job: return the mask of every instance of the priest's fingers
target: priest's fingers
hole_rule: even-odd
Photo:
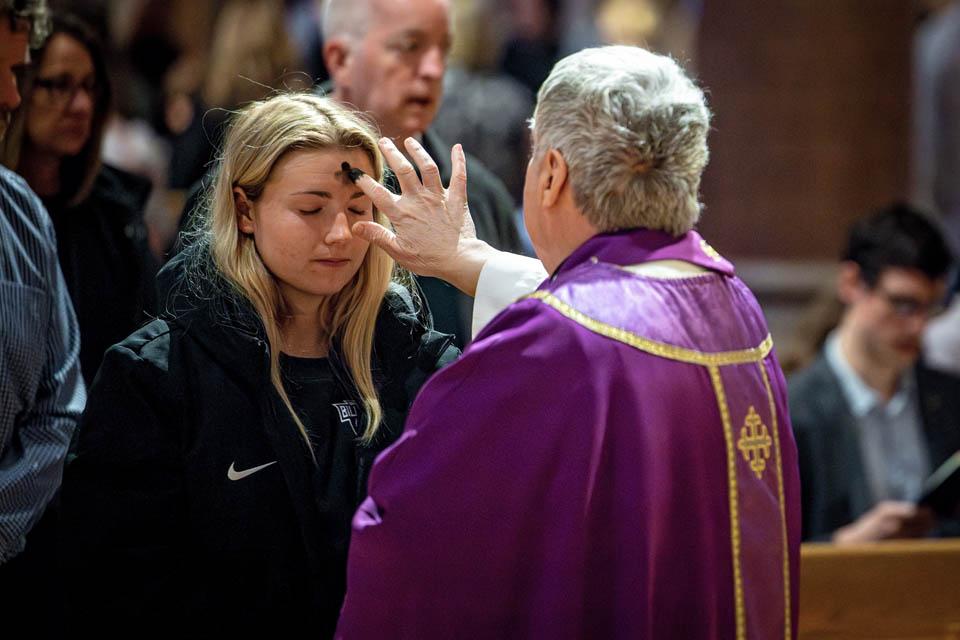
[[[399,198],[392,193],[385,187],[367,174],[363,174],[355,183],[372,201],[375,207],[389,218],[393,217],[396,203]]]
[[[354,224],[351,230],[354,235],[361,238],[382,249],[395,260],[402,264],[407,261],[408,256],[399,245],[396,234],[385,227],[375,222],[369,221],[362,221]]]
[[[451,150],[451,158],[452,168],[450,184],[447,193],[448,207],[452,210],[463,216],[460,231],[460,239],[471,239],[476,237],[475,226],[469,210],[467,192],[467,174],[465,154],[461,144],[456,144]]]
[[[455,196],[462,197],[462,201],[466,204],[467,196],[467,172],[465,154],[463,150],[462,145],[458,143],[451,150],[451,161],[452,167],[451,178],[449,188]]]
[[[415,162],[420,171],[424,187],[436,193],[443,193],[443,187],[438,166],[432,158],[418,141],[412,137],[408,137],[404,142],[406,149]]]
[[[397,176],[400,187],[403,194],[413,194],[418,192],[422,187],[419,179],[413,166],[399,150],[389,138],[380,138],[379,145],[381,150],[389,166]]]

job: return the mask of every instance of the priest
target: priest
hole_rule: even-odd
[[[548,278],[489,321],[457,362],[438,373],[421,390],[400,441],[379,458],[369,479],[369,496],[356,514],[349,558],[347,595],[338,631],[342,638],[792,638],[796,634],[799,542],[799,481],[783,378],[760,307],[729,263],[692,230],[700,214],[699,183],[708,155],[709,112],[702,92],[671,59],[630,46],[582,50],[558,63],[540,90],[532,124],[533,148],[524,189],[525,223]],[[452,151],[455,173],[445,190],[433,162],[413,139],[406,148],[422,175],[386,140],[381,145],[404,193],[394,197],[365,176],[358,183],[394,221],[397,233],[362,222],[354,229],[414,270],[441,277],[482,298],[485,287],[509,291],[540,268],[493,251],[470,236],[462,150]],[[431,235],[437,250],[426,251],[416,236]]]

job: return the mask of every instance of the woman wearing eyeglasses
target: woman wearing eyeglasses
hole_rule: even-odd
[[[149,181],[100,163],[100,150],[111,97],[103,51],[91,29],[71,16],[54,16],[53,31],[41,49],[32,52],[35,68],[19,109],[15,114],[3,153],[3,164],[19,173],[44,202],[55,225],[61,266],[78,319],[81,337],[81,369],[87,384],[92,381],[105,350],[139,327],[146,313],[155,311],[156,297],[153,281],[157,266],[147,246],[147,233],[142,214],[150,189]]]

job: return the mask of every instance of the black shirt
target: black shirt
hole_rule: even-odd
[[[364,477],[359,468],[359,428],[358,414],[362,409],[355,400],[351,399],[338,383],[327,358],[303,358],[281,353],[280,362],[283,383],[295,412],[303,424],[309,437],[315,461],[313,479],[314,498],[318,508],[326,545],[327,561],[333,568],[331,579],[338,582],[345,576],[347,555],[352,518],[358,506],[357,496],[365,496]],[[345,582],[336,586],[339,592],[345,591]]]

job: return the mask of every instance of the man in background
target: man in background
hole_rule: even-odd
[[[960,447],[960,379],[925,367],[920,361],[921,339],[928,320],[942,302],[951,256],[942,234],[924,215],[904,205],[894,205],[861,221],[852,228],[838,277],[837,294],[845,308],[838,327],[830,334],[818,359],[789,380],[790,406],[799,452],[803,506],[803,534],[805,539],[831,539],[840,544],[927,535],[934,524],[930,511],[915,504],[930,473]]]
[[[324,61],[332,80],[331,97],[369,114],[380,128],[381,134],[398,142],[408,137],[417,138],[437,161],[443,181],[450,180],[449,146],[430,130],[442,99],[442,84],[451,42],[449,0],[329,0],[323,20]],[[475,159],[467,156],[467,168],[470,176],[468,198],[478,237],[498,249],[520,253],[522,248],[513,216],[514,203],[500,180]],[[463,347],[470,337],[471,299],[442,281],[431,278],[418,278],[428,300],[438,330],[456,335],[458,346]]]
[[[60,486],[68,446],[86,399],[79,363],[79,331],[57,258],[53,226],[39,199],[19,176],[0,166],[0,373],[0,600],[4,614],[4,631],[15,635],[19,624],[37,634],[48,635],[56,625],[55,581],[50,578],[55,558],[55,526],[50,513],[37,525]],[[12,111],[20,104],[18,84],[29,60],[28,46],[40,46],[49,28],[44,0],[0,0],[0,139],[4,134]]]

